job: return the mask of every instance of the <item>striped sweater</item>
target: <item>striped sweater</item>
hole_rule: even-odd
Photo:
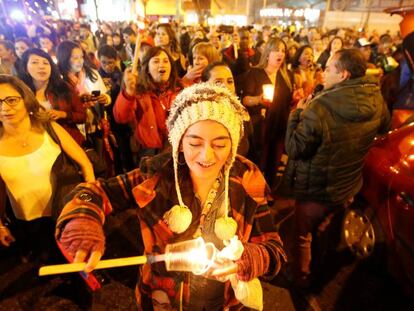
[[[167,244],[185,240],[192,239],[200,223],[201,211],[200,203],[194,194],[188,167],[184,165],[179,167],[179,182],[184,202],[190,209],[193,215],[192,223],[186,231],[180,234],[176,234],[171,231],[163,220],[163,215],[174,205],[178,203],[177,196],[174,185],[174,178],[172,157],[170,153],[165,153],[142,161],[140,168],[107,180],[100,180],[94,183],[84,183],[79,185],[68,197],[64,208],[57,222],[56,238],[59,239],[62,230],[67,222],[76,217],[86,217],[97,221],[103,224],[105,215],[116,209],[135,208],[137,212],[146,253],[163,253]],[[254,164],[241,156],[237,156],[230,173],[230,180],[229,191],[231,209],[230,214],[238,223],[237,236],[244,243],[261,243],[269,253],[270,261],[269,269],[261,278],[265,280],[272,279],[280,269],[282,262],[287,260],[283,249],[281,240],[275,229],[267,203],[266,196],[268,189],[262,174]],[[163,291],[167,296],[172,307],[177,310],[187,305],[190,300],[189,282],[190,278],[188,273],[178,272],[167,272],[163,263],[151,264],[141,266],[141,277],[138,281],[136,292],[137,303],[140,309],[147,309],[151,303],[151,293],[157,290]],[[233,306],[237,307],[238,303],[228,281],[225,285],[225,303],[227,307]]]

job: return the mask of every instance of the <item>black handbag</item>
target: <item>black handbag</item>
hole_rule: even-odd
[[[52,202],[52,217],[55,221],[60,214],[60,213],[64,205],[64,197],[68,194],[80,183],[84,181],[79,165],[65,153],[60,141],[51,124],[49,122],[45,128],[48,133],[55,143],[59,145],[61,152],[52,166],[51,175],[53,187]]]

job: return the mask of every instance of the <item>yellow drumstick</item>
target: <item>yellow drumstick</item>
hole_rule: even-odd
[[[136,256],[132,257],[128,257],[113,259],[101,260],[94,269],[101,269],[118,267],[136,265],[144,264],[148,262],[152,262],[154,260],[154,256],[141,256]],[[74,263],[55,265],[44,266],[39,269],[39,276],[68,273],[77,272],[83,272],[86,266],[85,261],[80,263]]]

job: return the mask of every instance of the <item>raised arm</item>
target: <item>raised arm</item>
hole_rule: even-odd
[[[134,114],[136,107],[136,101],[135,97],[137,77],[134,73],[132,73],[131,69],[126,69],[124,75],[124,83],[125,87],[121,91],[118,96],[113,109],[113,114],[116,121],[117,122],[122,124],[131,122],[134,118]]]

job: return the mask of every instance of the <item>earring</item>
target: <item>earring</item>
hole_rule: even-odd
[[[181,165],[182,166],[186,164],[183,152],[179,152],[177,161],[178,165]]]
[[[35,115],[34,114],[33,111],[30,111],[29,114],[31,116]]]

